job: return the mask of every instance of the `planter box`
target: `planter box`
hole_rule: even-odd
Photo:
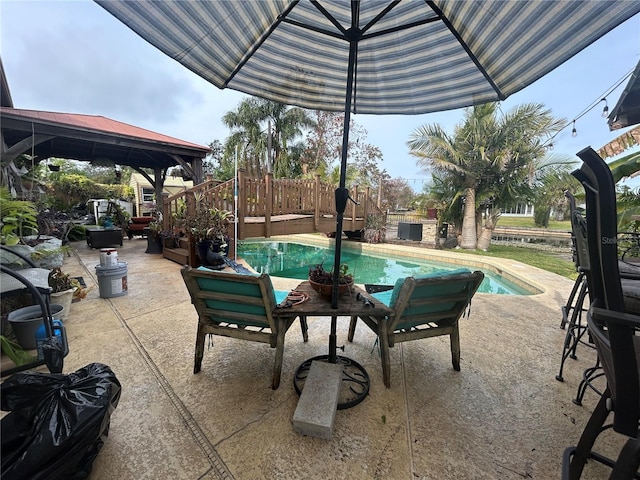
[[[92,248],[103,248],[116,245],[122,246],[123,244],[122,232],[121,228],[106,229],[101,227],[86,227],[86,243]]]

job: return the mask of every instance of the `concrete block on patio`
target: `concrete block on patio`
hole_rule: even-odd
[[[293,417],[293,430],[304,435],[327,439],[332,439],[333,429],[339,396],[342,377],[342,367],[338,364],[333,364],[321,361],[313,361],[312,363]]]

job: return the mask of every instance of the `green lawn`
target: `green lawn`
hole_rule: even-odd
[[[524,247],[497,245],[491,245],[490,250],[486,252],[479,250],[465,250],[465,253],[469,253],[484,256],[513,259],[529,265],[533,266],[573,279],[577,278],[577,273],[573,262],[562,257],[557,253]]]
[[[541,228],[535,226],[533,217],[509,217],[501,216],[497,223],[497,227],[512,227],[535,228]],[[548,230],[554,230],[571,231],[571,225],[569,220],[563,221],[558,221],[550,220]]]

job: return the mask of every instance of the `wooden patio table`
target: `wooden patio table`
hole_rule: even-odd
[[[358,316],[381,317],[390,315],[393,311],[388,307],[368,294],[361,288],[354,285],[352,291],[342,295],[339,299],[337,308],[332,308],[330,299],[322,298],[312,287],[307,280],[296,286],[295,291],[308,294],[308,299],[300,304],[289,306],[277,306],[273,312],[274,317],[293,319],[297,317],[331,317],[331,325],[328,354],[309,359],[302,363],[296,371],[294,379],[294,387],[299,395],[302,390],[312,361],[322,361],[341,364],[343,368],[343,375],[338,410],[353,407],[362,401],[368,393],[370,384],[369,377],[365,369],[356,361],[344,356],[337,355],[336,329],[338,316]],[[340,347],[344,352],[344,345]],[[363,299],[369,300],[367,304]]]

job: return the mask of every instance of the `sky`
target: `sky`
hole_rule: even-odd
[[[126,123],[205,146],[215,140],[224,141],[230,132],[221,120],[224,114],[236,108],[246,95],[229,89],[221,90],[202,79],[143,40],[98,5],[88,0],[0,0],[0,51],[15,108],[105,116]],[[601,116],[605,102],[599,101],[606,96],[609,109],[614,107],[628,81],[623,78],[632,71],[640,59],[640,15],[636,15],[533,84],[502,102],[501,109],[505,112],[523,103],[543,103],[556,117],[566,119],[569,125],[555,137],[553,154],[580,161],[574,154],[588,146],[598,149],[627,130],[610,131],[605,118]],[[420,191],[430,177],[417,166],[406,145],[411,133],[422,125],[438,123],[449,132],[463,119],[463,109],[412,116],[394,116],[352,115],[352,120],[368,131],[367,142],[378,147],[383,153],[382,167],[393,177],[406,179],[414,190]],[[572,120],[584,113],[575,123],[577,135],[571,136]],[[632,187],[640,185],[640,179],[627,182]],[[592,111],[583,112],[596,103]]]

